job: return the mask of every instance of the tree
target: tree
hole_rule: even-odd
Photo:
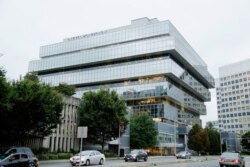
[[[31,73],[27,73],[24,77],[25,80],[29,80],[35,82],[39,83],[37,82],[39,82],[39,77],[38,79],[37,73],[33,72],[29,72]]]
[[[188,148],[198,152],[200,154],[201,151],[208,151],[209,149],[209,143],[210,145],[207,133],[207,131],[204,131],[200,125],[197,124],[196,123],[190,131],[188,135],[189,140],[188,141]]]
[[[34,80],[29,77],[23,77],[26,79],[15,81],[11,84],[12,92],[10,96],[11,110],[7,115],[8,121],[4,127],[5,127],[2,132],[4,136],[1,135],[1,140],[5,142],[16,141],[25,141],[29,137],[37,137],[42,138],[51,134],[53,129],[57,127],[57,124],[61,124],[61,113],[63,106],[63,100],[61,95],[53,88],[48,85],[42,84]]]
[[[10,107],[9,99],[11,90],[10,84],[6,81],[5,74],[6,73],[4,69],[0,68],[0,115],[3,112],[5,112],[10,109],[11,105]],[[4,117],[0,117],[0,119],[2,118]]]
[[[216,154],[220,152],[221,151],[220,148],[221,150],[220,141],[220,134],[214,129],[212,124],[210,123],[206,128],[207,131],[210,144],[210,147],[209,152],[212,154]]]
[[[244,134],[242,136],[241,144],[244,149],[249,151],[250,149],[250,131],[249,131]]]
[[[0,141],[4,138],[5,134],[7,134],[8,127],[7,125],[8,123],[11,119],[10,114],[9,114],[11,109],[10,96],[12,90],[10,84],[6,81],[5,74],[5,69],[4,71],[1,67],[0,70],[0,137]]]
[[[142,113],[144,114],[135,114],[131,117],[130,124],[130,144],[131,148],[141,148],[152,147],[156,146],[158,142],[157,141],[158,132],[156,128],[155,127],[154,122],[150,116],[146,113]]]
[[[104,151],[104,146],[108,140],[109,141],[115,138],[119,137],[119,127],[122,122],[125,128],[129,121],[126,118],[127,113],[126,108],[126,104],[124,100],[120,99],[118,95],[115,91],[111,91],[107,89],[102,88],[96,92],[91,91],[84,94],[79,108],[80,118],[80,126],[88,126],[88,136],[87,141],[88,141],[94,144],[101,144],[102,148],[102,151]]]
[[[59,85],[54,88],[58,91],[58,92],[64,94],[62,95],[71,96],[75,94],[75,87],[71,85],[67,85],[66,83],[60,83]]]

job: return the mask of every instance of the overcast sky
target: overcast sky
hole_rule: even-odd
[[[18,79],[20,75],[24,75],[27,71],[29,61],[39,59],[39,46],[60,42],[65,38],[94,32],[126,25],[130,24],[131,20],[143,17],[156,18],[160,20],[170,20],[179,31],[207,64],[208,70],[215,78],[219,76],[218,71],[218,67],[249,58],[250,58],[250,37],[249,33],[250,27],[250,0],[0,0],[0,51],[3,55],[2,57],[0,53],[0,64],[7,72],[8,79]],[[207,103],[207,116],[202,116],[203,124],[207,121],[213,120],[217,120],[216,97],[215,90],[212,90],[212,101]]]

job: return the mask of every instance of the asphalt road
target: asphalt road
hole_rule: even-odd
[[[218,160],[219,156],[213,157],[215,156],[199,157],[192,157],[191,160],[182,160],[178,159],[178,160],[174,157],[163,156],[161,157],[149,157],[148,161],[146,162],[142,161],[138,162],[124,162],[121,158],[120,160],[114,159],[107,159],[105,163],[102,167],[152,167],[150,166],[164,167],[168,166],[175,167],[219,167]],[[39,167],[71,167],[68,160],[59,160],[57,161],[41,161]],[[245,167],[250,167],[250,157],[246,157],[245,159],[246,163]],[[101,166],[99,165],[90,165],[93,166]]]

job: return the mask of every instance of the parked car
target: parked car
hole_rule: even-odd
[[[219,159],[219,161],[220,167],[229,166],[245,167],[245,162],[244,157],[243,157],[238,153],[228,152],[224,152]]]
[[[9,155],[15,153],[25,153],[32,157],[36,157],[35,156],[32,150],[30,149],[32,148],[26,147],[10,147],[12,148],[8,148],[4,153],[4,154]]]
[[[191,153],[187,151],[182,151],[178,153],[177,152],[176,157],[178,159],[180,158],[185,159],[191,159]]]
[[[0,167],[38,167],[38,160],[36,158],[32,157],[29,155],[25,153],[13,153],[9,155],[5,154],[2,154],[0,157]]]
[[[138,149],[131,151],[130,154],[125,154],[124,158],[125,162],[130,161],[128,160],[136,161],[134,162],[141,160],[147,161],[148,157],[148,155],[146,151],[141,149]]]
[[[15,159],[21,159],[20,161],[25,163],[24,167],[26,167],[27,161],[30,167],[38,167],[39,162],[38,161],[38,160],[31,149],[28,147],[13,147],[5,149],[4,153],[0,155],[0,164],[5,164],[1,166],[11,166],[11,164],[16,164],[17,162],[17,160],[12,160]],[[29,156],[26,158],[24,157]],[[9,163],[6,162],[9,161]]]
[[[105,155],[99,152],[100,151],[92,150],[85,150],[87,151],[83,151],[77,154],[70,158],[70,162],[72,166],[74,166],[79,165],[80,162],[80,165],[85,165],[88,166],[92,164],[96,164],[103,165],[105,161]]]

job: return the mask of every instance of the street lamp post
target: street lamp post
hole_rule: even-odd
[[[175,121],[174,123],[174,131],[175,135],[174,133],[174,139],[175,149],[174,153],[176,156],[176,130]]]

